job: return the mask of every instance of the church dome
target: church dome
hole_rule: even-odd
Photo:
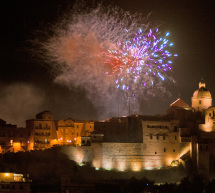
[[[193,98],[211,98],[211,94],[205,87],[205,83],[200,82],[199,85],[199,89],[196,90],[193,95]]]

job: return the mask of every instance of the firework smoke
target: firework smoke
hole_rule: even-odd
[[[133,37],[137,29],[141,28],[144,32],[149,29],[149,23],[146,23],[146,19],[139,14],[135,14],[133,15],[116,7],[103,7],[99,4],[86,9],[87,5],[82,2],[76,4],[70,14],[67,15],[51,28],[52,35],[44,38],[43,40],[39,41],[40,48],[42,51],[41,55],[51,64],[56,76],[54,81],[57,83],[68,86],[70,88],[76,89],[76,88],[84,90],[86,92],[86,96],[98,107],[104,107],[109,116],[117,115],[117,111],[120,112],[120,116],[125,110],[127,113],[126,101],[129,96],[134,93],[125,93],[116,89],[114,74],[110,75],[106,74],[112,70],[111,65],[107,65],[107,61],[106,54],[109,48],[112,47],[120,42],[124,42]],[[139,92],[140,88],[134,84],[135,96],[142,98],[148,96],[148,94],[156,94],[156,90],[164,91],[165,89],[162,83],[158,82],[156,86],[146,87],[144,91]]]
[[[44,100],[45,94],[39,89],[29,84],[17,83],[9,86],[5,86],[1,84],[2,89],[0,93],[0,102],[1,108],[0,117],[10,123],[14,124],[18,124],[18,126],[25,126],[25,120],[29,119],[33,117],[41,110],[44,105]]]

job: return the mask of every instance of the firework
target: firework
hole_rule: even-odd
[[[52,32],[45,36],[39,35],[44,38],[36,43],[40,49],[40,54],[47,62],[51,67],[54,72],[56,83],[68,86],[70,89],[84,90],[87,96],[95,106],[106,106],[105,109],[108,112],[116,110],[116,106],[112,101],[117,101],[122,104],[122,98],[126,95],[127,97],[133,95],[143,98],[151,94],[155,95],[159,91],[163,92],[165,88],[162,83],[164,78],[169,77],[163,73],[171,69],[171,54],[166,48],[171,46],[167,39],[168,33],[164,39],[158,39],[159,33],[157,30],[149,30],[149,24],[145,18],[140,14],[131,14],[119,8],[110,6],[104,7],[99,4],[90,9],[88,5],[75,4],[72,14],[68,14],[48,30]],[[157,85],[156,89],[151,87],[152,84]],[[125,103],[120,106],[125,106]]]
[[[143,29],[139,29],[133,38],[124,42],[119,42],[115,45],[109,48],[105,55],[107,59],[106,63],[111,66],[112,71],[105,74],[114,75],[116,78],[115,83],[117,88],[127,91],[131,90],[132,94],[136,94],[141,88],[136,91],[135,90],[137,86],[141,86],[145,87],[148,85],[153,85],[160,80],[165,81],[165,72],[172,70],[171,64],[173,56],[177,56],[177,54],[172,54],[169,50],[173,45],[173,43],[169,42],[168,37],[170,34],[168,31],[165,35],[165,37],[161,37],[158,29],[143,31]]]

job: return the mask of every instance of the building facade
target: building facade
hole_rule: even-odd
[[[27,120],[26,123],[26,127],[28,131],[30,134],[29,141],[28,150],[42,149],[43,150],[51,147],[52,145],[52,141],[54,141],[54,139],[57,139],[57,135],[55,121],[53,120],[53,116],[51,112],[47,111],[45,111],[36,115],[36,119]]]
[[[56,121],[57,128],[58,144],[61,145],[80,145],[82,141],[81,138],[82,137],[86,137],[91,135],[91,134],[94,130],[94,122],[84,121],[73,121],[72,119],[68,119],[66,120],[62,120]]]
[[[28,178],[23,178],[23,174],[7,173],[0,173],[0,192],[3,193],[30,193],[30,186],[31,180]]]

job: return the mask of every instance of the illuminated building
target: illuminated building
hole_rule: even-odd
[[[81,139],[81,137],[86,137],[91,135],[91,134],[94,130],[94,122],[84,121],[73,121],[72,119],[68,119],[66,120],[62,120],[56,121],[57,128],[58,144],[61,145],[81,145],[81,144],[84,139]],[[87,140],[86,141],[87,143]]]
[[[30,183],[32,181],[27,178],[23,178],[23,174],[7,173],[0,173],[0,192],[5,193],[30,193]]]
[[[6,124],[6,122],[2,120],[0,120],[0,153],[11,152],[25,151],[27,146],[27,142],[28,136],[26,129],[27,128],[18,128],[16,125]]]
[[[185,159],[192,158],[193,164],[200,173],[208,174],[210,169],[215,165],[215,107],[211,106],[212,102],[212,98],[210,93],[205,87],[205,82],[199,82],[199,89],[194,92],[192,99],[192,105],[191,107],[180,98],[171,104],[166,114],[153,116],[137,115],[132,115],[125,117],[117,117],[109,119],[105,121],[95,122],[95,130],[91,136],[100,134],[103,138],[101,142],[92,140],[92,143],[90,147],[68,147],[62,148],[62,152],[70,156],[71,159],[78,160],[78,163],[91,162],[96,169],[103,168],[107,170],[114,169],[121,171],[131,170],[134,171],[140,171],[143,169],[158,169],[162,167],[171,167],[176,166]],[[78,155],[81,155],[81,159],[77,158]]]
[[[206,84],[204,82],[200,82],[199,85],[199,89],[196,90],[193,95],[192,100],[192,107],[197,111],[203,111],[212,105],[212,99],[211,94],[206,88]]]
[[[51,141],[57,138],[57,134],[56,130],[55,121],[53,120],[53,116],[51,112],[47,111],[45,111],[36,115],[36,119],[27,120],[26,123],[26,127],[28,131],[30,134],[29,140],[29,144],[28,148],[29,150],[42,149],[46,149],[51,147]]]

